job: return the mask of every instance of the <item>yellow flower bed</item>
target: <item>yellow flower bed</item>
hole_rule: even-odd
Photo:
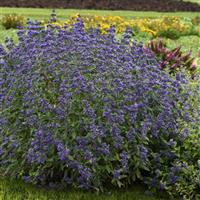
[[[81,16],[78,13],[67,20],[63,22],[59,22],[53,23],[56,25],[62,27],[65,25],[70,25],[74,24],[77,20],[79,18],[81,18],[84,22],[84,23],[86,30],[90,28],[96,28],[99,26],[101,29],[101,33],[105,35],[112,24],[115,28],[117,33],[121,34],[125,31],[127,27],[129,27],[133,29],[136,33],[139,32],[147,33],[153,37],[157,37],[166,32],[171,31],[172,33],[173,34],[186,35],[191,32],[191,31],[194,27],[193,23],[187,23],[181,20],[181,18],[175,17],[166,17],[166,16],[159,18],[136,18],[128,19],[118,16],[99,16],[95,15]],[[200,26],[195,26],[195,30],[200,36]]]
[[[156,19],[152,19],[148,18],[144,19],[134,19],[130,21],[131,24],[136,26],[139,27],[142,32],[146,32],[150,33],[154,36],[159,36],[160,33],[165,31],[172,30],[177,32],[184,33],[188,31],[191,27],[182,23],[180,19],[176,17],[161,17],[163,18]]]

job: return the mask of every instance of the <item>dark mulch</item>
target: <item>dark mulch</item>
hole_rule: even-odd
[[[89,9],[100,9],[121,10],[125,10],[146,11],[200,11],[200,5],[199,5],[195,3],[188,2],[184,2],[181,0],[0,0],[0,6],[7,7],[30,7],[45,8],[43,7],[50,8],[68,8]]]

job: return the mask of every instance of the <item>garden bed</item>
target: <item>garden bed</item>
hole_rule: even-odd
[[[158,0],[126,0],[122,1],[118,0],[109,0],[111,1],[103,0],[98,1],[86,0],[52,0],[49,1],[45,0],[42,1],[38,0],[31,1],[21,0],[1,0],[0,5],[0,6],[9,7],[24,7],[45,8],[43,7],[52,8],[68,8],[89,9],[101,9],[110,10],[108,9],[115,10],[126,10],[147,11],[168,11],[166,12],[173,11],[200,11],[200,5],[196,3],[179,1],[169,0],[162,1]]]

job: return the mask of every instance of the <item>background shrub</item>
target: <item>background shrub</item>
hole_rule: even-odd
[[[167,38],[169,38],[173,40],[177,39],[181,36],[180,32],[179,32],[176,30],[170,29],[166,29],[168,30],[161,30],[156,34],[160,37]]]
[[[2,25],[7,29],[13,28],[17,28],[19,26],[23,26],[24,24],[24,17],[22,15],[12,14],[7,14],[9,15],[4,15],[2,19]]]
[[[197,109],[189,101],[192,94],[186,79],[179,73],[175,79],[160,69],[156,59],[144,48],[142,44],[130,43],[132,32],[128,29],[119,42],[115,38],[115,30],[111,27],[108,34],[101,35],[99,29],[91,29],[85,33],[83,22],[78,20],[71,29],[64,29],[50,25],[44,30],[38,22],[27,22],[27,30],[19,30],[19,43],[15,45],[12,41],[7,41],[6,48],[1,47],[0,78],[1,87],[0,104],[1,111],[0,120],[0,169],[3,174],[16,178],[22,178],[26,181],[39,184],[59,183],[90,189],[103,190],[105,185],[112,185],[120,187],[129,185],[137,180],[148,183],[150,187],[157,188],[157,183],[161,186],[163,177],[155,175],[162,165],[167,170],[174,166],[177,156],[174,147],[182,146],[182,134],[188,131],[190,124],[195,123]]]
[[[198,16],[197,16],[193,18],[192,21],[193,25],[198,25],[196,26],[200,25],[200,17]]]

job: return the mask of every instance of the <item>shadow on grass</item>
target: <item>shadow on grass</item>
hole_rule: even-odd
[[[12,181],[1,177],[0,182],[0,199],[3,200],[167,200],[166,194],[164,194],[160,193],[153,196],[147,195],[145,191],[146,189],[144,186],[137,184],[135,186],[128,189],[113,190],[113,189],[108,192],[102,194],[98,194],[94,192],[88,192],[81,190],[77,190],[68,188],[64,189],[47,189],[30,185],[31,184],[26,184],[21,181],[16,180],[12,180]]]

